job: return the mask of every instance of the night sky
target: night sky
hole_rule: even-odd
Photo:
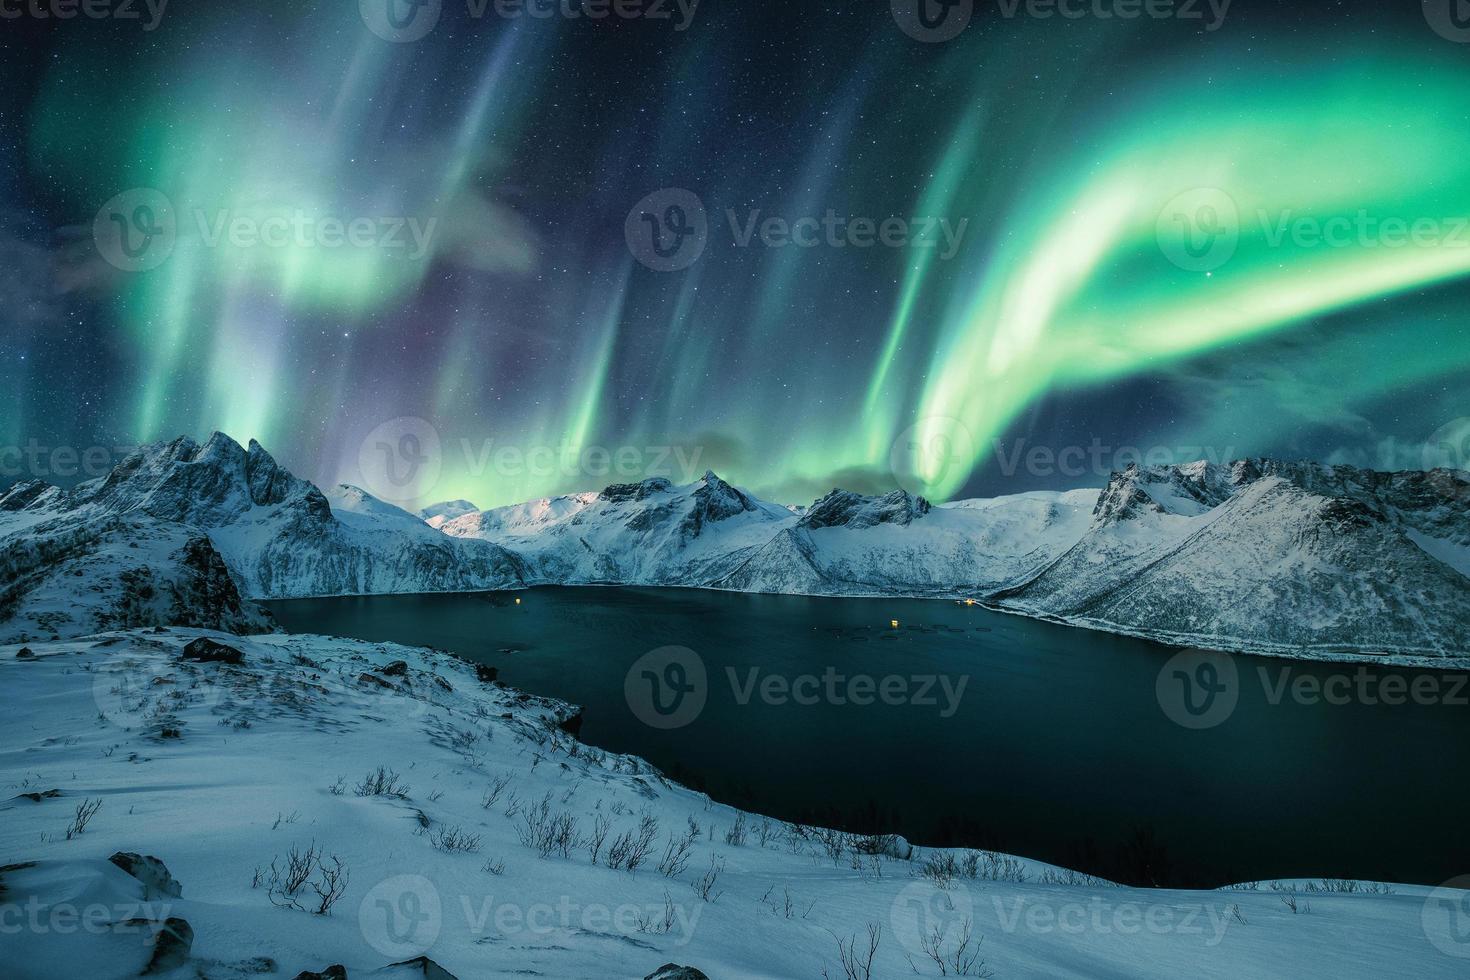
[[[1193,18],[1101,18],[1034,17],[999,0],[976,0],[968,26],[947,42],[909,36],[886,0],[704,0],[695,11],[660,3],[668,18],[473,16],[464,0],[392,5],[413,40],[393,40],[387,0],[172,0],[155,26],[140,0],[137,19],[36,19],[20,0],[1,1],[0,80],[0,447],[116,446],[217,430],[262,443],[295,472],[324,484],[352,482],[406,504],[464,496],[485,507],[656,474],[691,480],[708,468],[771,499],[804,504],[836,484],[873,493],[901,485],[939,499],[1102,484],[1126,447],[1152,450],[1153,461],[1280,455],[1397,469],[1463,461],[1470,416],[1470,38],[1437,2],[1233,2],[1220,23],[1204,1]],[[382,444],[435,459],[397,494],[365,464]],[[771,216],[801,228],[802,245],[759,230]],[[29,462],[0,476],[74,480]],[[353,241],[337,241],[332,222],[358,228]]]

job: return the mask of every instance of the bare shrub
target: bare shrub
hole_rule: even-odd
[[[657,866],[658,871],[665,877],[675,877],[685,869],[690,858],[692,847],[698,836],[698,828],[692,825],[686,833],[676,838],[671,834],[666,844],[665,850]]]
[[[584,841],[584,845],[587,849],[592,864],[596,865],[607,837],[611,829],[611,818],[604,814],[599,813],[594,818],[593,824]]]
[[[659,935],[666,934],[672,930],[675,921],[676,911],[675,906],[669,893],[666,889],[664,893],[665,902],[663,910],[653,912],[643,911],[639,913],[635,921],[635,926],[639,932]]]
[[[725,840],[727,844],[738,847],[744,845],[748,833],[745,813],[737,813],[735,821],[725,835]]]
[[[483,836],[467,833],[459,824],[429,831],[428,836],[431,844],[435,849],[448,853],[473,853],[479,850]]]
[[[953,853],[947,852],[941,854],[930,854],[925,860],[920,869],[922,876],[930,880],[941,890],[946,890],[951,887],[955,879],[961,875],[962,871],[960,864]]]
[[[86,798],[76,806],[73,819],[65,831],[65,840],[71,840],[82,835],[93,818],[101,807],[103,802],[101,798],[94,799]]]
[[[264,876],[268,886],[268,899],[277,907],[311,912],[317,915],[327,915],[345,892],[351,876],[337,855],[327,855],[312,844],[303,849],[293,844],[284,858],[273,859],[268,872],[256,871],[256,883]],[[315,907],[309,909],[301,901],[308,887],[316,896]]]
[[[329,915],[332,908],[345,892],[351,876],[337,855],[330,855],[330,865],[324,861],[318,860],[319,880],[310,881],[310,885],[318,898],[317,908],[313,910],[313,914],[322,915]]]
[[[1011,883],[1025,883],[1026,877],[1023,865],[1018,859],[992,851],[965,851],[961,863],[963,872],[968,878]]]
[[[641,817],[637,830],[620,833],[611,843],[608,848],[607,866],[611,868],[624,868],[630,872],[635,871],[647,858],[658,830],[658,822],[657,818],[645,812]]]
[[[711,855],[709,868],[691,884],[695,891],[704,902],[715,902],[724,891],[715,891],[718,878],[725,868],[725,861],[717,856]]]
[[[1069,869],[1053,869],[1049,868],[1042,871],[1036,880],[1042,885],[1059,885],[1071,887],[1101,888],[1106,887],[1119,887],[1114,883],[1098,877]]]
[[[941,976],[988,978],[995,975],[985,968],[985,962],[979,958],[979,949],[984,937],[976,940],[972,936],[973,924],[972,918],[967,916],[961,922],[958,933],[952,947],[947,949],[944,931],[938,926],[932,927],[930,931],[920,937],[921,949],[937,964]]]
[[[356,797],[387,797],[405,800],[409,798],[409,787],[402,783],[399,774],[380,765],[376,770],[369,772],[354,790]]]
[[[482,806],[486,809],[491,809],[498,800],[511,780],[510,774],[504,774],[492,782],[491,786],[482,799]]]
[[[839,866],[849,846],[849,836],[844,832],[826,828],[814,828],[811,834],[835,866]]]
[[[845,941],[833,934],[838,944],[841,964],[846,980],[871,980],[873,963],[878,948],[881,941],[882,928],[880,922],[867,925],[867,943],[860,943],[860,936],[854,936]]]
[[[898,834],[876,834],[872,835],[853,835],[848,842],[855,852],[863,855],[882,856],[891,854],[897,848]]]
[[[551,795],[549,791],[536,803],[526,805],[517,828],[517,834],[522,844],[533,849],[540,857],[544,858],[555,852],[566,858],[577,843],[577,819],[567,811],[553,813],[551,805]]]

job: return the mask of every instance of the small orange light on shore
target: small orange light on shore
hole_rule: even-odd
[[[899,627],[899,622],[896,618],[890,621],[891,627],[895,629]]]
[[[972,598],[967,598],[964,603],[968,606],[973,606],[976,604],[976,600]]]
[[[514,601],[515,601],[515,604],[520,605],[522,601],[520,597],[516,597]]]

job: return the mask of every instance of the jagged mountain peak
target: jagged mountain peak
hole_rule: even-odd
[[[75,492],[76,503],[96,506],[115,513],[141,512],[160,519],[202,526],[215,526],[233,520],[251,508],[276,505],[299,499],[306,514],[321,520],[330,516],[330,509],[319,490],[279,465],[259,443],[251,439],[248,450],[228,435],[218,431],[211,434],[202,446],[187,436],[139,447],[115,466],[104,478],[80,485]]]
[[[662,477],[654,477],[635,483],[609,485],[598,494],[599,499],[610,502],[642,501],[655,494],[666,493],[673,489],[671,481]]]
[[[799,526],[814,529],[829,527],[865,528],[883,524],[906,526],[928,514],[932,507],[924,497],[910,495],[907,491],[900,489],[881,496],[867,496],[835,487],[831,492],[814,502],[800,519]]]

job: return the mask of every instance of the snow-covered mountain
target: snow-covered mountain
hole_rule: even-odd
[[[219,553],[202,531],[140,514],[95,513],[83,518],[64,508],[59,489],[28,481],[0,495],[0,642],[21,642],[37,638],[68,637],[106,629],[169,624],[251,633],[269,628],[269,618],[254,604],[243,600]]]
[[[680,487],[663,478],[610,486],[600,492],[569,495],[467,514],[441,525],[447,535],[493,542],[521,555],[527,563],[527,575],[537,581],[568,584],[602,582],[633,584],[706,585],[719,579],[796,518],[787,508],[764,502],[707,472],[701,480]]]
[[[0,617],[40,635],[86,632],[109,626],[172,623],[239,629],[265,625],[265,619],[240,600],[316,595],[469,590],[520,586],[522,562],[491,543],[450,539],[411,514],[350,487],[338,487],[328,496],[278,465],[256,441],[246,448],[217,432],[202,446],[187,438],[141,447],[119,463],[108,475],[66,491],[35,482],[16,485],[0,501],[0,565],[5,571]],[[74,591],[100,597],[94,607],[56,610],[57,599]],[[198,605],[189,599],[202,591],[218,596],[207,619],[196,623]]]
[[[1078,624],[1202,646],[1326,655],[1347,652],[1463,657],[1470,648],[1470,581],[1465,576],[1470,527],[1463,477],[1446,471],[1391,473],[1266,460],[1243,460],[1224,466],[1202,463],[1160,468],[1134,468],[1115,474],[1099,498],[1092,522],[1080,540],[1027,581],[998,593],[1003,608],[1061,618]]]
[[[964,593],[968,595],[987,594],[1035,570],[1075,543],[1087,526],[1096,492],[1036,493],[934,506],[901,490],[882,497],[868,497],[835,489],[809,507],[792,526],[786,527],[716,584],[720,588],[744,591],[820,594]]]
[[[467,514],[478,512],[479,508],[469,501],[461,499],[439,502],[423,509],[419,513],[419,517],[432,527],[438,528],[449,521]]]
[[[325,493],[281,467],[253,440],[247,449],[217,433],[202,446],[186,438],[139,449],[105,477],[66,491],[35,481],[0,494],[0,619],[11,636],[73,635],[107,627],[176,623],[232,630],[259,629],[267,622],[249,599],[344,594],[482,590],[537,584],[639,584],[822,595],[950,595],[985,598],[1010,611],[1191,645],[1327,656],[1362,654],[1464,658],[1470,637],[1470,477],[1449,471],[1391,473],[1258,459],[1232,463],[1128,468],[1099,492],[1033,493],[935,506],[901,491],[873,498],[838,489],[804,508],[767,503],[711,474],[684,486],[659,478],[483,511],[457,500],[410,513],[345,484]]]

